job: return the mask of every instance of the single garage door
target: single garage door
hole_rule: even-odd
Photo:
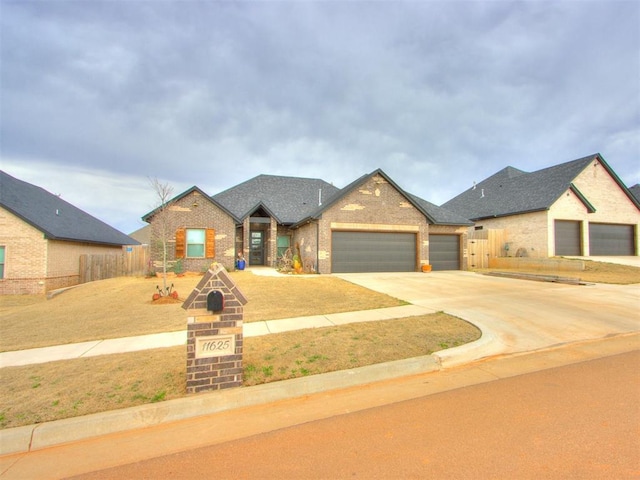
[[[460,236],[456,235],[429,235],[429,262],[432,266],[432,270],[436,271],[441,270],[460,270]]]
[[[581,244],[581,223],[577,221],[573,221],[555,220],[555,256],[565,256],[569,255],[574,256],[578,256],[582,255]]]
[[[332,273],[374,272],[385,272],[416,271],[416,234],[411,233],[349,232],[332,232]]]
[[[630,225],[599,224],[591,223],[589,229],[590,255],[595,256],[609,255],[614,256],[618,255],[627,256],[631,256],[635,255],[634,227]]]

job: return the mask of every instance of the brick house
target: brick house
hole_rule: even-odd
[[[51,290],[77,284],[79,279],[79,257],[84,254],[121,254],[123,245],[134,245],[138,242],[85,212],[41,188],[17,179],[0,170],[0,294],[42,294]]]
[[[168,242],[168,261],[180,261],[185,270],[202,270],[215,261],[233,269],[238,254],[242,254],[249,266],[261,265],[275,267],[280,257],[289,249],[300,256],[306,270],[321,273],[381,271],[418,271],[425,265],[431,265],[434,270],[467,269],[465,250],[467,229],[472,224],[466,218],[407,193],[379,168],[341,189],[319,179],[260,175],[211,197],[195,186],[180,194],[170,201],[164,213],[158,208],[142,217],[151,227],[151,257],[156,262],[162,258],[160,229],[166,228],[165,238]]]
[[[639,255],[638,245],[640,218],[640,202],[624,184],[600,154],[594,154],[583,158],[529,173],[512,167],[507,167],[443,204],[444,208],[468,217],[475,223],[474,229],[504,230],[507,238],[501,255],[537,257],[566,256]]]

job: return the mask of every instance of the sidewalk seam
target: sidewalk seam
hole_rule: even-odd
[[[82,358],[94,349],[99,345],[101,345],[105,341],[104,339],[100,339],[93,345],[88,349],[79,355],[78,358]]]

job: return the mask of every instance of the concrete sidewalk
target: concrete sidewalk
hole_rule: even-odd
[[[458,368],[476,372],[471,378],[473,382],[494,380],[502,375],[513,375],[552,367],[561,362],[574,362],[640,349],[638,305],[640,289],[638,285],[623,286],[601,285],[582,287],[486,277],[466,272],[440,272],[436,274],[344,274],[349,281],[406,300],[411,305],[382,309],[251,323],[243,326],[247,337],[294,330],[404,317],[443,311],[472,323],[482,330],[482,337],[476,342],[421,357],[268,384],[197,395],[170,401],[0,431],[0,455],[19,454],[0,458],[0,472],[19,472],[14,463],[31,461],[33,451],[38,450],[38,458],[45,458],[51,446],[96,439],[106,435],[127,435],[140,441],[157,428],[166,427],[165,434],[177,422],[188,421],[197,424],[201,416],[225,412],[234,417],[235,424],[246,424],[244,417],[233,414],[236,409],[262,406],[262,415],[270,418],[273,402],[300,401],[314,395],[346,389],[360,408],[366,408],[361,400],[380,382],[403,382],[405,377],[429,374],[440,375],[438,381],[449,389],[464,385],[453,382],[449,374]],[[184,344],[186,340],[185,332],[174,333],[93,342],[40,349],[39,361],[51,361],[64,350],[67,359]],[[370,401],[398,401],[404,398],[401,392],[392,389]],[[421,395],[433,393],[422,378],[411,391]],[[10,357],[8,352],[0,357],[0,365],[20,361],[19,356]],[[186,432],[185,442],[213,440]],[[303,411],[298,417],[308,419],[315,413]],[[167,448],[181,448],[172,438]],[[489,376],[486,372],[488,364],[496,365]],[[206,433],[219,431],[214,424]],[[35,351],[27,351],[26,355],[36,358]],[[136,450],[140,446],[134,441],[130,449]],[[82,448],[68,447],[77,454]],[[523,363],[517,359],[526,358],[532,361]],[[148,455],[162,454],[156,449]],[[231,437],[217,437],[222,442]],[[31,452],[23,458],[19,453]]]
[[[26,365],[78,358],[170,347],[186,344],[186,330],[121,338],[89,341],[85,342],[0,353],[0,368],[5,367]],[[435,309],[413,305],[401,306],[361,311],[330,314],[246,323],[243,327],[243,333],[245,337],[252,337],[303,329],[337,326],[352,323],[394,319],[434,313]]]
[[[444,370],[431,357],[431,365],[421,365],[422,371],[411,370],[408,363],[395,362],[354,370],[338,372],[249,387],[202,394],[186,398],[88,416],[0,431],[0,442],[3,447],[13,445],[12,451],[3,448],[4,455],[0,457],[0,479],[48,479],[63,478],[234,440],[335,416],[529,373],[638,350],[640,334],[632,333],[601,339],[572,343],[538,351],[495,357]]]

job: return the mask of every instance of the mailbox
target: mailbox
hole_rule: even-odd
[[[212,290],[207,296],[207,310],[213,312],[221,312],[224,308],[224,296],[222,292],[217,290]]]

